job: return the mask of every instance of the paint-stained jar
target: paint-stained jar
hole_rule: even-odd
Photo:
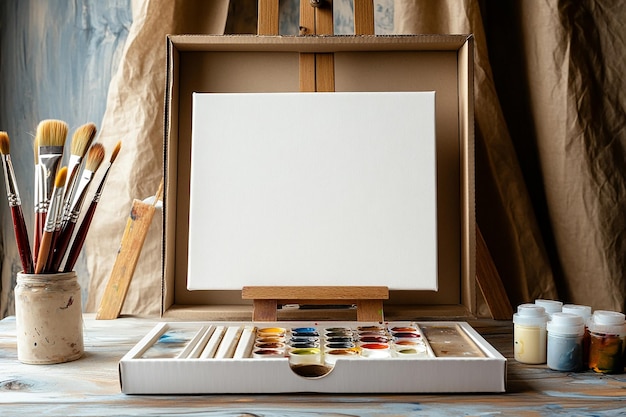
[[[24,363],[35,364],[52,364],[72,361],[80,358],[84,352],[81,292],[75,272],[51,274],[17,274],[17,284],[15,290],[15,300],[18,360]]]
[[[514,356],[515,360],[521,363],[532,364],[541,364],[546,363],[547,347],[547,327],[548,316],[543,307],[533,304],[522,304],[518,306],[517,313],[513,314],[514,332]]]
[[[585,330],[583,337],[583,368],[586,369],[588,368],[590,337],[588,326],[588,323],[591,317],[592,313],[592,307],[584,305],[568,304],[564,304],[562,307],[562,312],[567,313],[574,314],[578,315],[583,318]]]
[[[575,314],[559,312],[552,313],[551,319],[547,324],[547,366],[553,370],[562,371],[580,371],[583,367],[583,339],[585,332],[585,323],[583,317]]]
[[[624,373],[626,349],[626,322],[624,314],[618,312],[598,310],[593,313],[588,325],[590,336],[589,359],[589,368],[599,373],[617,374]]]

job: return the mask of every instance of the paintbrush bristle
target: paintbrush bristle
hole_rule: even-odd
[[[39,141],[37,136],[36,135],[33,143],[34,159],[34,161],[35,165],[39,164]]]
[[[54,183],[55,188],[59,188],[64,186],[66,181],[67,173],[67,167],[63,167],[61,168],[60,168],[55,178],[55,185]]]
[[[41,121],[38,126],[36,136],[38,139],[38,144],[40,147],[49,146],[64,146],[68,130],[68,125],[64,122],[60,120],[49,119]]]
[[[85,169],[94,172],[98,169],[104,158],[105,152],[103,145],[99,143],[94,143],[91,147],[88,152],[88,153],[85,165]]]
[[[119,152],[121,148],[121,141],[118,141],[118,142],[112,152],[110,159],[110,163],[112,164],[116,159]]]
[[[73,136],[71,146],[71,154],[83,157],[90,146],[95,136],[96,132],[96,128],[95,124],[91,123],[87,123],[77,128]]]
[[[3,131],[0,131],[0,153],[4,155],[6,155],[10,154],[10,144],[9,137],[7,133]]]

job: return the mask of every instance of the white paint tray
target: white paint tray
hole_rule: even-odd
[[[159,324],[120,360],[119,369],[122,392],[128,394],[173,394],[284,393],[310,392],[319,393],[439,393],[504,392],[506,388],[506,359],[485,340],[467,322],[390,322],[383,325],[377,323],[333,322],[278,322],[274,323],[228,322],[164,322]],[[282,357],[254,358],[253,345],[261,335],[261,329],[282,328],[286,331],[286,343],[298,336],[297,329],[312,328],[319,334],[320,355],[289,355],[289,346]],[[360,354],[348,357],[335,357],[330,361],[327,333],[329,329],[350,329]],[[388,355],[366,348],[362,335],[365,327],[384,327],[391,347]],[[414,327],[423,345],[410,354],[399,353],[397,333],[392,334],[391,329]],[[202,357],[209,349],[213,352],[206,358]],[[223,337],[213,337],[219,330]],[[319,360],[315,366],[311,360]]]

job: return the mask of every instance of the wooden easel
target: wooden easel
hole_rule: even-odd
[[[278,304],[301,303],[325,305],[334,304],[355,304],[357,308],[357,321],[383,321],[383,300],[389,299],[389,289],[383,286],[363,287],[340,286],[336,287],[243,287],[242,298],[253,300],[253,321],[276,321]],[[299,72],[300,92],[331,92],[335,90],[334,81],[334,55],[330,53],[301,53],[299,60]],[[322,1],[300,0],[300,35],[330,35],[334,34],[332,1]],[[279,35],[279,0],[258,0],[258,35]],[[355,18],[359,15],[358,33],[374,33],[373,4],[371,0],[355,0]],[[362,23],[363,19],[370,21],[366,29]]]
[[[357,321],[383,321],[383,300],[390,298],[388,287],[297,287],[249,286],[242,289],[242,299],[253,299],[253,321],[277,321],[277,305],[290,303],[329,304],[357,304]],[[499,276],[480,231],[477,226],[477,281],[494,319],[511,319],[512,309]],[[299,89],[303,92],[335,92],[334,56],[332,53],[301,53],[299,59]],[[300,0],[300,35],[334,35],[332,0]],[[279,0],[258,0],[258,35],[279,35]],[[375,35],[373,0],[354,0],[354,19],[355,35]]]

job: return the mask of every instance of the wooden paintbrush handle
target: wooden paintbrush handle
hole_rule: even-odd
[[[24,273],[30,274],[34,272],[34,265],[29,240],[28,234],[24,219],[22,210],[20,205],[10,207],[11,211],[17,246]]]
[[[41,239],[41,245],[40,243],[39,253],[37,261],[35,268],[35,274],[39,274],[43,273],[46,265],[51,245],[52,241],[52,232],[44,232]]]
[[[82,223],[79,227],[71,247],[68,253],[68,256],[64,268],[64,272],[69,272],[73,270],[87,235],[95,210],[97,206],[97,202],[92,201],[84,216]]]
[[[49,273],[53,273],[58,272],[58,268],[53,270],[53,264],[55,256],[57,252],[58,238],[59,238],[60,230],[56,230],[52,232],[50,247],[48,254],[48,258],[46,264],[44,268],[44,272]]]
[[[33,236],[33,264],[37,264],[36,263],[38,259],[41,242],[42,237],[45,223],[46,216],[46,212],[36,211],[35,214],[35,220]]]
[[[54,250],[52,254],[52,260],[49,264],[49,269],[55,272],[59,270],[60,266],[65,255],[75,227],[76,222],[69,221],[65,228],[61,229],[58,235],[54,246]]]

